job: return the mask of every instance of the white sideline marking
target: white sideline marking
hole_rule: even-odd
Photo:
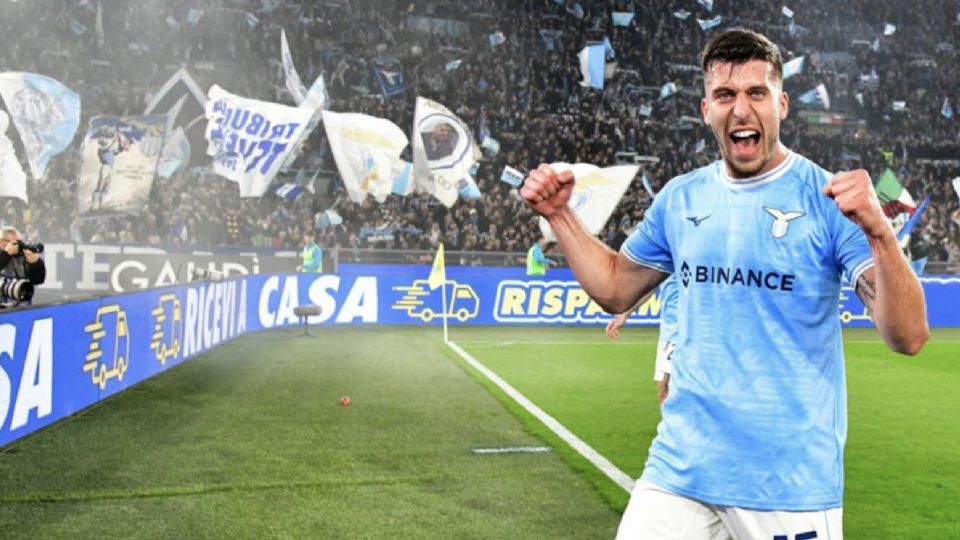
[[[471,450],[475,454],[496,454],[519,453],[545,453],[550,451],[550,448],[545,446],[523,446],[521,447],[489,448],[476,448]]]
[[[495,373],[477,360],[453,341],[448,341],[447,345],[469,364],[496,385],[528,412],[534,416],[570,446],[604,473],[613,481],[627,492],[631,492],[634,485],[634,480],[561,424],[554,418],[538,407]]]

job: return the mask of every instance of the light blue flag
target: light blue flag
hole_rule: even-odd
[[[652,106],[648,104],[644,104],[639,107],[639,115],[642,116],[647,117],[651,116],[652,110]]]
[[[488,35],[488,41],[491,48],[494,48],[506,42],[506,37],[502,32],[498,31]]]
[[[612,21],[615,26],[620,26],[624,27],[630,25],[635,16],[634,12],[621,12],[613,11],[612,14]]]
[[[652,198],[655,198],[657,194],[654,190],[649,179],[644,172],[642,175],[642,184],[644,188]]]
[[[929,195],[923,199],[907,222],[897,234],[897,239],[902,240],[907,236],[911,234],[912,231],[918,222],[920,217],[924,211],[929,201]]]
[[[703,6],[707,11],[712,12],[713,10],[713,0],[697,0],[699,4]]]
[[[255,28],[259,24],[260,20],[252,13],[246,11],[245,16],[246,21],[250,28]]]
[[[449,72],[452,71],[457,70],[462,63],[462,59],[458,59],[447,63],[445,66],[445,71]]]
[[[482,138],[481,147],[489,151],[493,155],[499,154],[500,148],[500,143],[495,139],[489,136],[488,136],[483,139]]]
[[[830,109],[830,98],[824,84],[821,83],[816,87],[798,97],[798,101],[807,105],[818,106],[826,109]]]
[[[515,188],[520,187],[524,180],[524,175],[518,170],[509,166],[505,166],[500,178],[500,181],[504,182]]]
[[[706,20],[702,20],[698,18],[697,21],[702,30],[706,31],[715,27],[721,24],[722,20],[721,16],[718,15],[713,18]]]
[[[686,20],[691,14],[691,12],[686,10],[681,9],[674,12],[673,11],[673,16],[681,20]]]
[[[604,86],[605,60],[605,46],[601,43],[589,44],[582,49],[578,55],[580,63],[580,69],[584,79],[581,83],[582,86],[587,86],[602,90]]]
[[[945,97],[940,111],[943,116],[948,119],[951,119],[953,115],[953,110],[948,98]]]
[[[675,83],[669,82],[661,86],[660,96],[662,100],[663,99],[673,94],[677,91],[677,87]]]
[[[69,27],[74,34],[79,36],[83,34],[88,30],[85,26],[75,19],[71,19],[69,23]]]
[[[783,64],[783,79],[785,80],[795,75],[801,74],[803,71],[805,60],[805,56],[800,56]]]
[[[414,185],[412,173],[412,162],[403,161],[403,166],[399,172],[395,177],[393,181],[392,193],[397,195],[404,196],[408,195],[413,192]]]
[[[606,60],[613,60],[616,58],[616,54],[608,37],[604,37],[603,42]]]
[[[60,153],[68,147],[76,133],[80,122],[80,99],[77,94],[59,82],[47,76],[32,73],[18,72],[0,73],[0,94],[15,125],[22,141],[34,180],[40,180],[43,176],[50,158]]]

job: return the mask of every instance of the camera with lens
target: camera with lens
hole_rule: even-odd
[[[4,277],[0,279],[0,298],[4,303],[11,302],[19,304],[19,303],[30,302],[34,294],[34,286],[29,279],[24,279]]]
[[[24,250],[28,250],[37,253],[43,253],[44,249],[44,244],[39,242],[33,243],[22,241],[18,241],[19,252],[18,255],[22,255]]]

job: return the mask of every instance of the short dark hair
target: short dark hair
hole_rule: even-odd
[[[772,64],[778,79],[782,81],[783,69],[783,59],[779,47],[762,34],[743,28],[733,28],[725,31],[713,37],[703,50],[700,61],[702,69],[705,75],[713,62],[730,62],[736,64],[744,63],[753,60],[759,60],[766,61]]]

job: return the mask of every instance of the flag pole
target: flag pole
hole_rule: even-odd
[[[444,343],[447,344],[449,343],[448,334],[448,319],[447,298],[446,291],[445,274],[444,277],[444,282],[441,286],[442,290],[442,298],[443,320],[443,325]]]

